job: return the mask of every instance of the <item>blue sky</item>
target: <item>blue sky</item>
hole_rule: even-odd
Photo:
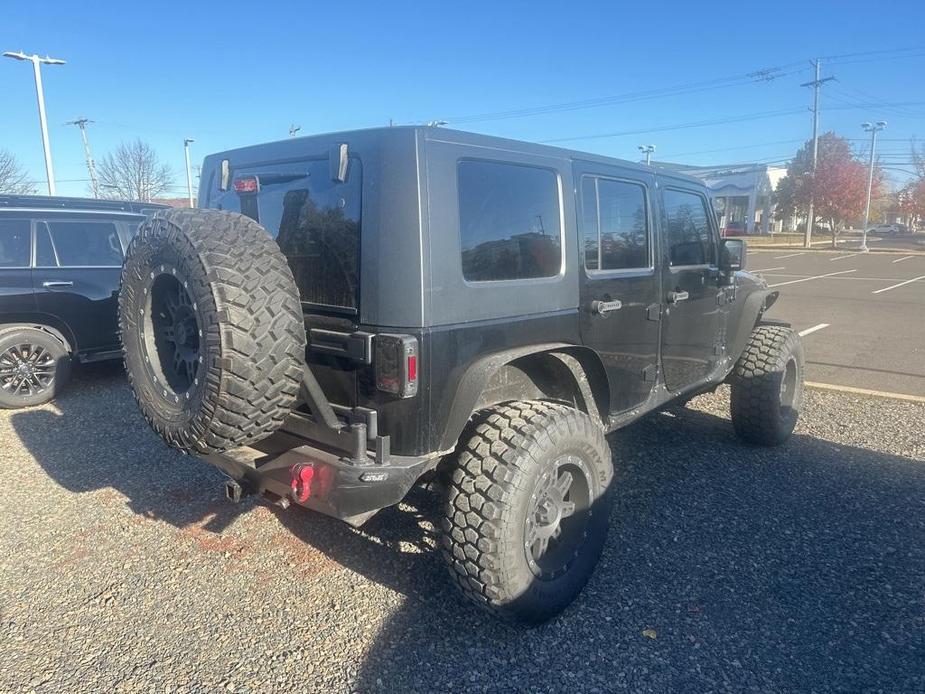
[[[244,2],[4,2],[0,23],[0,50],[23,50],[67,59],[68,65],[43,69],[58,193],[85,194],[87,176],[78,130],[63,123],[81,116],[95,120],[88,131],[97,160],[122,141],[139,137],[151,143],[176,172],[176,195],[185,191],[182,138],[192,136],[194,163],[210,152],[286,137],[291,122],[302,126],[302,134],[444,118],[458,128],[535,141],[653,129],[791,109],[790,114],[696,127],[561,142],[566,146],[635,160],[639,143],[657,144],[656,158],[697,165],[788,158],[810,133],[810,90],[798,86],[811,78],[808,58],[911,48],[919,50],[851,56],[830,60],[823,73],[839,78],[824,89],[822,127],[862,141],[861,121],[887,119],[883,145],[885,159],[908,160],[906,138],[925,137],[925,3],[915,0],[876,3],[787,1],[728,4],[581,2],[480,3],[290,3]],[[44,171],[32,76],[28,64],[0,59],[0,92],[3,96],[0,148],[10,149],[44,190]],[[743,75],[766,68],[781,68],[773,81],[743,79],[707,90],[522,117],[466,120],[468,116],[582,101]]]

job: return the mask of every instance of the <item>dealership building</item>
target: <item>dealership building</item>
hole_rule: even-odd
[[[672,169],[703,180],[713,196],[720,229],[727,235],[754,234],[769,234],[796,228],[796,220],[779,221],[774,218],[774,191],[778,183],[786,174],[786,167],[766,164],[745,164],[710,166],[692,166],[659,161],[656,166]]]

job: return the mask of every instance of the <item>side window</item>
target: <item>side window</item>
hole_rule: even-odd
[[[582,179],[583,230],[585,267],[589,270],[613,270],[645,268],[649,266],[649,238],[645,187],[639,184],[603,178],[587,176]]]
[[[55,253],[46,224],[40,221],[36,226],[36,259],[35,263],[36,267],[55,267],[58,265]]]
[[[712,264],[716,262],[713,234],[708,218],[708,212],[705,199],[699,194],[670,189],[665,189],[664,194],[664,201],[666,224],[666,235],[669,251],[670,264],[674,266]]]
[[[48,226],[60,266],[121,266],[123,261],[121,244],[114,224],[110,222],[79,221],[78,222],[49,222]]]
[[[549,277],[559,274],[562,264],[559,187],[556,174],[549,170],[530,166],[480,161],[461,161],[458,165],[459,220],[463,276],[468,281],[491,281]]]
[[[31,224],[29,220],[0,220],[0,267],[11,268],[28,268],[31,263]]]

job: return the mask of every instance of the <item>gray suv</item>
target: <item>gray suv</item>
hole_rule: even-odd
[[[443,483],[443,552],[454,580],[471,600],[504,619],[532,625],[555,616],[577,596],[599,559],[610,519],[616,465],[604,435],[645,415],[728,382],[732,388],[732,424],[743,440],[761,445],[777,445],[791,436],[802,399],[803,355],[800,339],[787,325],[764,317],[778,296],[759,278],[744,271],[745,243],[720,238],[706,189],[695,179],[611,158],[443,129],[410,127],[378,129],[294,139],[214,154],[205,159],[199,200],[206,209],[163,211],[144,224],[128,250],[119,298],[125,363],[140,407],[155,430],[173,447],[202,457],[227,473],[226,494],[233,500],[255,493],[282,507],[297,504],[359,525],[383,507],[398,503],[418,479],[433,477]]]

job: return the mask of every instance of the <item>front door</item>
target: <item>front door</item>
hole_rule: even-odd
[[[669,390],[676,393],[705,380],[714,369],[721,354],[719,292],[719,271],[717,263],[717,237],[711,208],[705,195],[699,190],[675,185],[673,181],[662,188],[662,245],[664,249],[662,268],[662,298],[664,305],[661,355],[664,379]]]
[[[594,349],[601,357],[606,370],[611,392],[611,413],[629,410],[644,403],[655,386],[659,327],[659,289],[654,260],[656,256],[650,199],[654,186],[654,177],[640,171],[578,161],[574,167],[579,199],[579,235],[583,268],[582,273],[580,324],[583,343]]]

